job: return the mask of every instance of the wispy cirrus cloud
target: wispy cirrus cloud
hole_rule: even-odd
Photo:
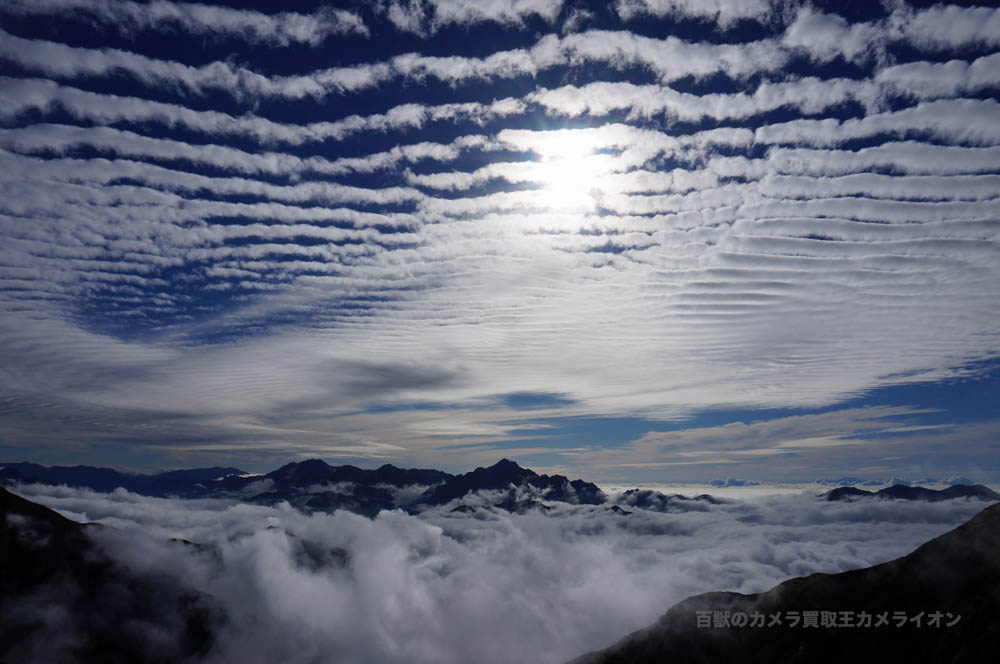
[[[660,472],[683,466],[701,466],[702,476],[742,474],[746,476],[760,476],[764,467],[775,462],[776,457],[792,474],[820,468],[829,477],[850,474],[852,468],[868,475],[891,474],[889,460],[902,448],[914,457],[939,454],[937,474],[948,474],[968,461],[966,456],[982,453],[999,426],[996,420],[960,428],[938,424],[921,424],[923,417],[934,414],[932,410],[892,406],[869,406],[748,421],[739,421],[720,425],[650,432],[620,447],[576,453],[571,456],[573,464],[611,472],[618,467]],[[913,475],[926,474],[926,461],[922,460],[909,470]],[[955,441],[962,438],[964,449],[955,449]]]

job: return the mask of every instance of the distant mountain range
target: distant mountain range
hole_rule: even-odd
[[[853,486],[857,485],[868,486],[881,486],[902,485],[906,486],[929,485],[941,485],[974,484],[973,481],[963,476],[953,476],[942,479],[937,479],[930,477],[924,477],[912,480],[894,477],[887,479],[869,479],[848,476],[835,479],[821,479],[816,482],[823,485]]]
[[[596,484],[559,475],[542,475],[505,458],[491,466],[456,475],[433,469],[404,469],[387,464],[373,470],[348,465],[332,466],[317,458],[285,465],[265,475],[252,475],[234,467],[213,467],[148,474],[130,474],[112,469],[83,466],[46,466],[30,463],[0,463],[0,484],[35,483],[70,486],[108,493],[120,487],[139,494],[158,497],[204,498],[215,497],[269,505],[285,501],[305,511],[334,511],[340,509],[374,517],[381,510],[401,509],[413,513],[455,502],[454,511],[469,512],[486,507],[522,512],[532,509],[546,510],[553,501],[587,506],[612,503],[616,506],[664,512],[703,510],[722,500],[706,494],[691,498],[676,494],[670,495],[647,489],[631,489],[611,499]],[[829,500],[846,500],[866,497],[932,501],[961,497],[1000,501],[1000,494],[982,485],[956,485],[940,491],[897,485],[873,493],[847,485],[823,494]]]
[[[872,567],[835,574],[816,574],[787,581],[764,593],[750,595],[728,592],[713,592],[692,597],[675,605],[652,626],[639,630],[606,649],[579,657],[570,664],[661,664],[665,662],[768,664],[779,662],[830,664],[846,662],[996,662],[1000,639],[1000,551],[1000,504],[988,507],[965,524],[922,545],[908,556]]]
[[[244,475],[244,471],[234,468],[217,467],[170,471],[153,474],[131,474],[108,468],[85,466],[55,466],[49,467],[27,462],[14,463],[0,463],[0,479],[23,481],[92,489],[101,492],[110,492],[120,487],[143,495],[164,496],[181,491],[200,482],[206,482],[230,475]]]
[[[838,501],[851,500],[859,498],[869,498],[917,500],[933,502],[957,498],[975,498],[983,500],[995,501],[1000,500],[1000,494],[983,485],[953,485],[941,490],[934,490],[921,487],[914,487],[898,484],[874,492],[848,486],[835,489],[823,494],[828,501]]]
[[[506,459],[488,467],[457,475],[430,469],[403,469],[387,464],[373,470],[363,469],[350,465],[332,466],[317,458],[288,464],[264,475],[250,475],[238,469],[217,467],[174,471],[147,475],[129,474],[111,469],[83,466],[49,467],[28,463],[0,463],[0,481],[9,484],[20,482],[70,486],[108,493],[120,487],[139,494],[160,497],[204,498],[209,497],[232,498],[247,502],[270,504],[286,501],[306,511],[330,511],[342,509],[373,517],[379,510],[402,508],[413,513],[459,500],[471,493],[491,491],[493,505],[514,512],[544,505],[543,500],[595,505],[605,503],[608,497],[594,484],[557,475],[542,475]]]

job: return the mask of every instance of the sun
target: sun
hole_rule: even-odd
[[[612,169],[612,155],[597,152],[601,146],[594,138],[591,131],[565,129],[537,133],[532,148],[541,158],[532,165],[531,180],[542,186],[538,191],[538,202],[547,209],[563,211],[574,210],[590,210],[596,206],[604,189],[602,182]]]

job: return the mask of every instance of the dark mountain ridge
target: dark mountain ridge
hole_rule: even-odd
[[[382,510],[402,509],[414,513],[464,500],[469,494],[487,493],[469,504],[458,505],[452,509],[466,512],[486,505],[512,512],[550,509],[546,503],[559,502],[576,505],[598,505],[616,503],[622,507],[662,512],[704,511],[724,501],[707,494],[692,497],[665,494],[647,489],[631,489],[612,499],[595,484],[579,479],[571,480],[562,475],[543,475],[507,459],[457,475],[433,469],[404,469],[388,464],[372,470],[349,465],[333,466],[318,458],[289,463],[264,475],[249,475],[232,466],[170,471],[147,475],[131,474],[112,469],[83,466],[43,466],[26,462],[0,464],[0,484],[35,483],[67,486],[109,492],[121,487],[139,494],[157,497],[203,498],[214,497],[270,505],[286,501],[303,511],[325,511],[346,510],[372,517]],[[939,491],[898,485],[874,493],[853,487],[840,487],[823,495],[829,501],[865,497],[930,501],[964,498],[1000,501],[1000,495],[983,485],[955,485]]]
[[[452,478],[451,474],[442,471],[426,469],[403,469],[387,464],[373,470],[363,469],[350,465],[332,466],[319,459],[310,459],[299,462],[289,463],[263,476],[277,482],[300,486],[329,483],[350,482],[372,486],[383,484],[395,486],[424,485],[438,484]]]
[[[143,475],[134,475],[110,469],[82,466],[48,467],[27,463],[0,464],[0,482],[36,482],[109,492],[119,487],[144,495],[188,497],[224,497],[265,504],[287,501],[301,509],[329,511],[343,509],[370,516],[384,509],[406,508],[415,511],[445,504],[474,492],[502,490],[505,494],[495,506],[514,511],[540,505],[540,499],[578,504],[602,504],[608,499],[595,484],[558,475],[540,475],[505,458],[492,466],[457,475],[431,469],[404,469],[388,464],[372,470],[348,465],[332,466],[317,458],[287,464],[264,475],[248,475],[235,468],[211,468]],[[397,494],[401,488],[426,487],[425,491],[409,504],[401,502]]]

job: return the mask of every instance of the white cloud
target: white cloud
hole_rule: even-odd
[[[559,14],[564,0],[487,0],[483,2],[472,2],[468,0],[430,0],[429,4],[434,8],[434,22],[439,25],[457,24],[466,25],[489,21],[508,25],[522,23],[526,17],[535,16],[541,18],[551,24]]]
[[[962,60],[952,60],[945,62],[934,62],[920,61],[896,65],[878,71],[873,78],[879,83],[890,87],[895,93],[923,99],[943,97],[994,87],[1000,82],[1000,53],[978,57],[970,63]]]
[[[552,25],[563,7],[563,0],[391,0],[383,10],[387,18],[398,30],[425,37],[432,36],[443,27],[456,26],[466,27],[484,23],[494,23],[506,26],[523,27],[526,18],[537,17]]]
[[[805,50],[814,61],[827,62],[841,56],[849,61],[863,61],[870,58],[881,56],[884,48],[885,32],[883,27],[873,23],[850,24],[847,20],[837,14],[827,14],[807,6],[799,10],[795,20],[788,27],[783,38],[783,43],[790,48]]]
[[[839,56],[858,62],[884,56],[886,45],[904,39],[914,40],[921,48],[953,47],[966,42],[994,45],[988,28],[1000,15],[982,8],[936,8],[914,13],[897,12],[884,22],[849,24],[841,17],[803,7],[781,39],[734,44],[695,43],[672,37],[654,39],[623,31],[592,30],[562,37],[552,34],[541,37],[532,48],[496,52],[485,57],[435,56],[407,53],[385,61],[323,69],[308,74],[270,77],[223,61],[197,66],[150,58],[121,50],[72,47],[49,41],[26,39],[4,32],[0,56],[29,69],[58,77],[128,73],[147,86],[164,85],[200,94],[210,91],[223,91],[245,100],[259,97],[314,98],[371,88],[398,78],[420,81],[429,76],[450,84],[536,75],[547,68],[599,61],[614,67],[637,66],[648,68],[665,84],[689,76],[700,78],[720,72],[737,79],[779,71],[796,52],[806,52],[813,61],[826,62]],[[519,22],[527,15],[538,15],[552,22],[558,14],[562,2],[555,0],[542,5],[514,0],[494,0],[487,4],[452,0],[434,0],[439,17],[428,24],[427,6],[416,0],[405,5],[393,2],[387,10],[399,29],[431,34],[434,25],[483,21]],[[735,15],[727,2],[704,6],[695,14],[716,15],[722,24]],[[950,31],[929,33],[927,26],[944,17],[949,19]],[[669,11],[694,11],[693,5],[670,1]],[[663,13],[667,7],[656,2],[643,7],[642,12]],[[631,3],[618,8],[629,16],[638,11]],[[749,5],[747,12],[755,15],[758,9]]]
[[[180,127],[217,137],[240,136],[250,137],[266,145],[277,144],[300,145],[344,138],[367,131],[407,130],[419,128],[431,121],[469,121],[478,123],[523,112],[525,106],[521,101],[508,98],[487,104],[469,103],[434,105],[406,104],[394,107],[383,113],[364,116],[349,116],[336,121],[298,125],[277,123],[249,113],[239,117],[212,111],[195,111],[182,106],[137,98],[98,94],[60,85],[41,79],[17,79],[0,77],[0,92],[4,93],[0,106],[0,116],[13,121],[29,111],[47,112],[63,108],[76,119],[102,124],[156,122],[171,128]],[[425,157],[434,157],[438,154],[454,154],[455,147],[474,145],[478,138],[466,135],[450,147],[426,143],[396,148],[380,157],[367,156],[370,169],[392,165],[391,155],[416,159],[416,153],[422,150]],[[364,158],[340,159],[340,163],[354,163],[353,170],[361,170]]]
[[[796,174],[837,175],[882,169],[905,174],[967,174],[996,172],[1000,163],[1000,150],[996,147],[971,147],[931,144],[914,141],[898,141],[855,150],[821,150],[805,148],[777,148],[770,151],[766,160],[712,159],[708,167],[722,174],[756,176],[771,172]]]
[[[1000,103],[991,99],[949,99],[922,103],[902,110],[874,114],[842,121],[830,118],[819,120],[804,119],[760,127],[755,132],[755,141],[766,144],[796,143],[800,145],[829,146],[855,139],[887,134],[903,137],[923,134],[939,140],[970,145],[995,145],[1000,139],[1000,131],[995,120],[1000,116]]]
[[[616,0],[615,10],[623,21],[632,21],[647,15],[675,18],[693,18],[716,21],[723,29],[729,28],[738,20],[747,19],[765,22],[770,18],[773,8],[771,0]]]
[[[0,30],[0,56],[31,71],[62,78],[127,73],[148,87],[164,86],[201,95],[211,91],[224,92],[244,101],[262,97],[297,99],[311,97],[320,100],[329,95],[368,89],[398,78],[417,81],[430,77],[454,85],[467,82],[537,75],[542,70],[585,62],[605,62],[614,67],[643,66],[654,72],[663,83],[690,76],[702,77],[719,72],[741,79],[754,73],[778,71],[787,60],[787,53],[773,40],[736,45],[687,42],[672,36],[659,40],[620,31],[593,30],[561,37],[552,34],[542,37],[532,48],[499,51],[485,57],[429,56],[413,53],[398,55],[387,61],[324,69],[308,74],[270,77],[220,60],[200,67],[173,61],[156,59],[118,49],[87,49],[49,41],[25,39]]]
[[[982,6],[962,7],[955,5],[936,4],[928,9],[910,13],[905,8],[896,12],[890,19],[891,30],[901,38],[910,41],[919,48],[927,50],[957,48],[972,46],[997,47],[1000,43],[1000,9]]]
[[[1000,10],[983,7],[961,7],[954,5],[936,5],[927,9],[916,11],[900,2],[885,19],[866,23],[851,24],[841,16],[822,12],[808,5],[798,8],[794,21],[787,27],[783,40],[784,45],[808,53],[815,61],[828,62],[839,57],[857,63],[873,60],[887,60],[887,46],[905,42],[920,50],[931,51],[945,51],[973,46],[996,47],[1000,42],[997,29],[1000,24]]]
[[[224,36],[254,43],[284,46],[294,43],[303,43],[318,47],[329,35],[357,34],[366,36],[370,33],[359,16],[347,10],[328,8],[311,15],[288,12],[269,14],[253,11],[196,3],[174,2],[163,0],[141,3],[124,0],[13,0],[4,3],[1,12],[17,15],[35,15],[76,13],[92,17],[128,36],[147,30],[170,30],[176,28],[191,34],[214,37]]]

